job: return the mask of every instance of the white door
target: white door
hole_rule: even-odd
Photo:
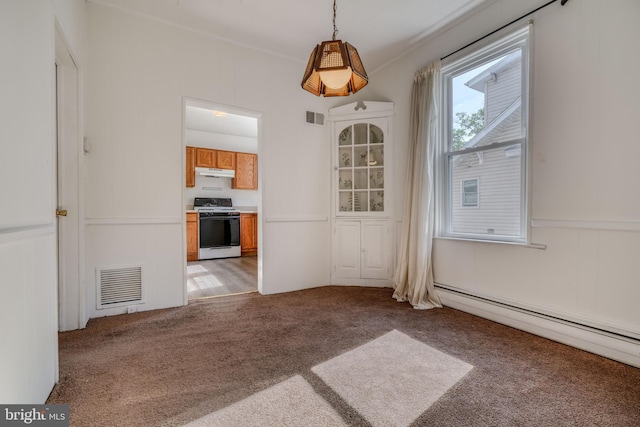
[[[334,240],[333,254],[334,276],[344,278],[360,278],[361,254],[361,246],[360,221],[336,221],[334,224]]]
[[[58,310],[59,330],[63,331],[83,328],[86,324],[84,310],[82,283],[82,257],[81,246],[82,236],[81,221],[79,168],[81,152],[79,118],[78,70],[68,49],[64,44],[62,36],[56,32],[56,69],[57,173],[58,246]]]
[[[361,278],[366,279],[388,279],[390,275],[390,262],[389,264],[391,243],[389,231],[389,226],[387,221],[361,221],[361,251],[362,255],[361,272]]]

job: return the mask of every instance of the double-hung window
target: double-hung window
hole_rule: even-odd
[[[439,236],[517,242],[527,242],[527,161],[529,78],[529,26],[464,52],[448,62],[443,62],[441,76],[442,111],[441,118],[440,170],[438,187],[441,200]]]

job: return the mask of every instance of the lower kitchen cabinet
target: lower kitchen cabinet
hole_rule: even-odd
[[[258,217],[256,213],[240,213],[240,237],[241,251],[242,255],[256,255],[258,248]]]
[[[187,257],[187,261],[198,261],[198,250],[199,246],[198,239],[198,212],[187,212],[186,217]]]
[[[332,282],[338,284],[346,284],[351,283],[358,284],[360,279],[391,280],[391,244],[392,238],[390,231],[389,220],[335,220],[333,227],[332,262],[333,266],[332,273]]]

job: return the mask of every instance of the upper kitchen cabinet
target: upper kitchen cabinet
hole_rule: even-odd
[[[186,146],[186,187],[195,187],[195,179],[196,181],[195,168],[198,167],[235,170],[235,177],[232,181],[232,189],[257,190],[258,186],[257,181],[257,154],[227,151],[196,147]]]
[[[196,153],[196,149],[193,147],[186,147],[186,187],[195,187],[195,173]]]
[[[217,161],[216,150],[203,148],[196,148],[196,167],[200,167],[215,168],[217,167]]]
[[[250,153],[242,153],[238,152],[236,155],[236,164],[235,177],[232,181],[232,188],[236,189],[255,190],[258,188],[257,171],[258,166],[257,161],[257,155]]]
[[[217,159],[215,168],[216,167],[220,169],[228,169],[233,170],[236,166],[236,152],[225,151],[217,150],[216,155]]]
[[[200,167],[224,169],[235,170],[236,156],[236,152],[226,151],[204,148],[195,148],[196,156],[195,166]]]

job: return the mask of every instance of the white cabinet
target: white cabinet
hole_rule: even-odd
[[[388,279],[391,273],[389,244],[390,232],[388,221],[374,220],[339,220],[334,223],[333,245],[333,262],[334,270],[332,275],[338,282],[347,279]]]
[[[384,118],[372,118],[367,120],[363,119],[336,122],[337,142],[338,146],[335,152],[334,169],[337,173],[335,211],[335,216],[361,216],[365,213],[383,217],[388,209],[389,201],[385,196],[386,184],[389,179],[388,174],[389,168],[386,167],[385,138],[388,134],[388,120]]]
[[[332,129],[332,267],[331,284],[378,286],[390,286],[395,252],[395,240],[392,195],[392,130],[393,102],[363,102],[332,108],[329,113]]]

